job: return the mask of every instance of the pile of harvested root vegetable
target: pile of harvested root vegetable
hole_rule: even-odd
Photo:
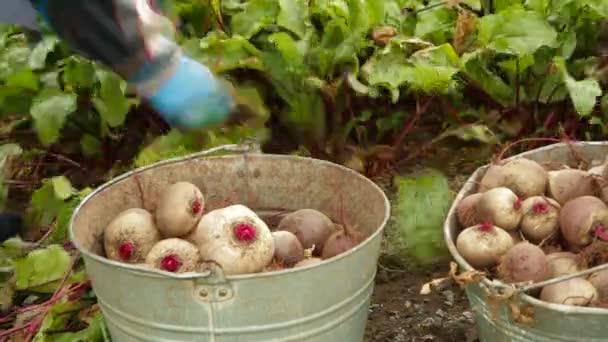
[[[608,262],[608,162],[595,161],[585,168],[572,168],[565,166],[548,166],[523,157],[490,164],[477,187],[477,192],[467,196],[457,205],[457,217],[462,229],[457,236],[456,246],[463,258],[473,267],[507,283],[514,284],[536,283],[579,272]],[[605,307],[608,302],[608,269],[550,284],[530,293],[543,301],[568,305]]]
[[[213,261],[221,266],[225,274],[230,275],[265,272],[316,264],[349,250],[363,241],[364,235],[348,225],[335,223],[325,214],[317,210],[304,208],[283,215],[276,227],[272,227],[252,210],[244,205],[236,204],[208,211],[205,206],[205,196],[196,185],[188,182],[177,182],[167,187],[161,194],[156,208],[153,213],[141,208],[131,208],[122,212],[111,221],[104,231],[104,248],[106,257],[113,260],[177,273],[202,271],[205,262]]]

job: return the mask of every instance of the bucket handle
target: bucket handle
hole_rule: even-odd
[[[193,156],[196,157],[204,156],[219,152],[229,152],[246,154],[249,153],[262,153],[259,143],[245,139],[244,141],[238,144],[229,144],[217,146],[194,154]]]
[[[171,273],[171,277],[174,279],[192,281],[193,289],[193,296],[198,300],[205,302],[218,302],[230,299],[234,296],[234,291],[232,286],[227,280],[224,271],[220,264],[212,260],[206,260],[202,262],[203,271],[195,273],[187,273],[177,274]]]

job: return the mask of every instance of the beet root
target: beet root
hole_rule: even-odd
[[[509,188],[519,197],[526,198],[533,196],[539,196],[545,194],[548,183],[548,174],[544,167],[535,161],[525,158],[517,158],[505,163],[500,170],[503,176],[502,186]]]
[[[583,196],[591,196],[595,194],[595,184],[593,176],[588,173],[587,171],[575,169],[565,169],[561,170],[548,171],[549,176],[548,193],[555,200],[562,205],[572,199]]]
[[[479,223],[477,216],[477,205],[479,201],[482,196],[482,193],[476,193],[467,196],[458,204],[457,211],[457,215],[459,223],[464,227],[469,227]]]
[[[561,207],[556,201],[550,198],[541,196],[532,196],[523,201],[522,206],[523,215],[520,228],[525,237],[534,243],[538,243],[555,233],[559,231],[559,211]]]
[[[488,222],[506,230],[512,230],[517,229],[521,221],[523,213],[522,210],[522,202],[513,191],[505,187],[498,187],[485,192],[479,200],[477,207],[478,219],[482,222]]]
[[[590,244],[595,236],[604,241],[608,241],[608,234],[606,230],[608,226],[608,208],[605,203],[596,197],[590,196],[582,196],[567,202],[560,211],[559,223],[563,237],[569,244],[575,247],[582,247]]]
[[[274,256],[284,267],[290,267],[304,259],[304,249],[301,243],[293,233],[286,231],[274,231],[272,234],[275,244],[275,252]]]
[[[598,293],[594,286],[587,280],[582,278],[574,278],[571,279],[543,287],[540,296],[541,300],[551,303],[576,306],[585,306],[590,304],[598,299]]]
[[[131,264],[136,264],[143,263],[149,251],[162,237],[156,227],[152,214],[144,209],[138,208],[132,208],[124,211],[118,215],[109,223],[104,232],[104,247],[106,255],[109,259],[123,262]]]
[[[542,249],[535,245],[528,242],[522,242],[515,245],[511,248],[500,258],[500,262],[498,266],[498,273],[500,278],[505,281],[511,283],[529,281],[538,282],[547,279],[548,275],[548,266],[545,254]]]
[[[364,240],[364,235],[350,226],[346,225],[342,227],[342,229],[337,231],[330,236],[326,241],[322,250],[321,257],[323,259],[328,259],[343,253],[355,247]]]
[[[510,249],[514,244],[511,236],[504,230],[498,227],[487,224],[481,224],[465,228],[458,236],[456,242],[456,246],[459,252],[466,261],[473,267],[477,269],[481,269],[496,265],[500,257]]]
[[[289,231],[295,235],[302,244],[305,249],[311,248],[314,244],[316,250],[322,250],[325,242],[334,231],[334,224],[325,214],[313,209],[300,209],[284,216],[281,220],[277,228],[279,230]]]
[[[204,212],[205,200],[201,191],[194,184],[187,182],[176,182],[167,187],[160,195],[155,214],[156,223],[160,232],[165,238],[178,237],[183,237],[193,230]]]

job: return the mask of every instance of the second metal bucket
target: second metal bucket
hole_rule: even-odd
[[[118,342],[147,341],[182,341],[247,342],[266,341],[355,342],[363,340],[383,229],[389,217],[390,209],[388,200],[383,191],[368,179],[347,168],[321,160],[293,156],[254,154],[211,156],[202,154],[161,162],[121,176],[102,186],[83,200],[72,217],[70,233],[75,244],[82,253],[86,268],[113,340]],[[315,266],[249,275],[225,276],[218,267],[204,274],[169,274],[114,262],[99,255],[102,250],[101,239],[104,228],[112,218],[125,209],[139,207],[154,210],[159,191],[175,181],[189,181],[198,186],[206,196],[206,205],[209,210],[236,203],[243,204],[257,211],[289,210],[312,208],[322,211],[338,222],[342,214],[369,236],[364,242],[348,252]]]
[[[608,310],[601,308],[566,306],[544,302],[526,294],[516,295],[512,304],[496,301],[495,293],[500,293],[505,284],[498,281],[492,281],[486,278],[479,283],[470,284],[466,288],[466,293],[477,323],[480,339],[485,342],[503,342],[518,341],[522,342],[593,341],[608,341],[606,326],[608,322]],[[540,162],[554,162],[572,165],[575,161],[573,155],[573,149],[578,158],[602,160],[608,155],[608,142],[580,142],[570,144],[560,143],[532,150],[512,157],[506,160],[523,157]],[[455,242],[460,230],[457,218],[456,209],[459,203],[468,195],[474,193],[477,186],[488,166],[487,165],[476,170],[459,192],[449,211],[444,227],[444,237],[449,250],[459,267],[465,271],[473,270],[456,249]]]

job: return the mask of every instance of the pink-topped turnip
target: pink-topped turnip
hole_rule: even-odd
[[[560,212],[560,216],[559,221],[562,235],[569,244],[574,247],[581,247],[589,245],[595,236],[603,241],[608,241],[608,208],[605,203],[598,198],[593,196],[582,196],[571,200],[564,204]]]
[[[559,231],[559,211],[561,207],[556,201],[550,198],[542,196],[532,196],[523,201],[522,206],[523,215],[520,228],[526,238],[535,243],[539,243],[548,237]]]
[[[150,265],[150,266],[164,271],[176,273],[191,272],[197,271],[200,264],[200,252],[194,244],[185,240],[177,238],[168,238],[160,241],[153,246],[146,258],[146,264]]]
[[[509,250],[513,245],[513,239],[505,230],[487,223],[486,223],[465,228],[457,237],[456,246],[463,258],[474,268],[479,269],[495,266],[501,256]]]
[[[155,225],[153,217],[149,212],[144,209],[138,208],[131,208],[122,212],[113,219],[106,228],[104,232],[104,247],[106,255],[109,259],[131,264],[136,264],[143,263],[151,248],[162,238]]]
[[[505,230],[513,230],[517,229],[521,221],[523,213],[522,210],[522,202],[514,192],[505,187],[497,187],[483,193],[477,204],[477,213],[479,221],[493,224]]]
[[[182,237],[188,234],[196,225],[203,214],[205,203],[204,197],[201,191],[194,184],[187,182],[176,182],[169,186],[161,193],[155,214],[156,222],[158,229],[165,238],[174,237]]]
[[[255,212],[243,205],[237,204],[214,210],[203,215],[194,231],[188,236],[188,240],[194,243],[199,249],[203,260],[212,260],[220,264],[226,275],[254,273],[262,271],[273,259],[275,248],[274,239],[270,230],[264,221],[260,219]]]
[[[593,178],[587,171],[575,169],[564,169],[560,170],[548,171],[549,177],[548,194],[561,205],[563,205],[570,200],[583,196],[591,196],[595,194],[595,183]]]

